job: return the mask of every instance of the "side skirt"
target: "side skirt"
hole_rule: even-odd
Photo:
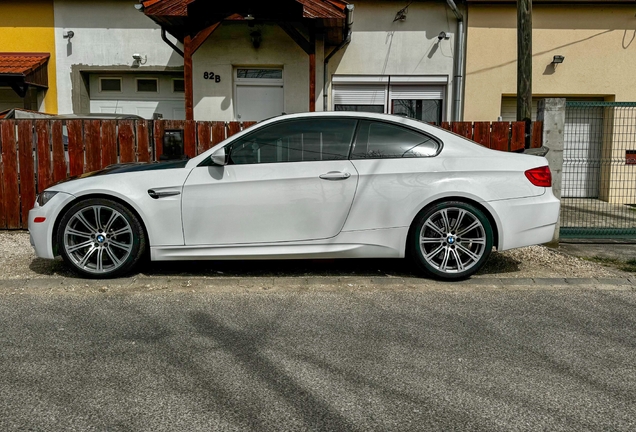
[[[368,258],[403,258],[405,254],[406,237],[408,233],[408,227],[387,229],[343,232],[331,239],[312,241],[258,244],[185,246],[157,246],[151,247],[151,260],[155,261],[176,260],[250,260],[267,259]]]

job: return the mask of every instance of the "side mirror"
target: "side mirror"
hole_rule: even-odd
[[[214,152],[211,156],[211,161],[214,165],[223,166],[227,165],[228,163],[228,158],[229,154],[227,153],[226,152],[225,147],[222,147],[222,148]]]

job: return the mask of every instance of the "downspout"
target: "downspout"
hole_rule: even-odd
[[[161,37],[163,41],[167,44],[175,51],[184,58],[184,52],[180,49],[173,43],[167,38],[166,31],[162,26],[161,31]]]
[[[453,0],[446,0],[448,5],[454,14],[457,20],[456,50],[456,56],[454,82],[453,96],[452,115],[453,121],[461,121],[463,118],[463,80],[465,52],[464,18]]]
[[[345,12],[346,15],[345,20],[345,27],[344,32],[346,36],[342,43],[332,50],[324,59],[323,94],[323,110],[328,111],[328,64],[330,59],[339,51],[351,42],[353,19],[354,4],[347,4]]]

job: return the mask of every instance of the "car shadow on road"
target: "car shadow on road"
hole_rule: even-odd
[[[199,277],[208,276],[223,277],[306,277],[317,276],[342,277],[347,276],[370,277],[406,277],[410,278],[423,276],[409,259],[326,259],[322,260],[237,260],[181,261],[143,262],[131,276],[141,274],[149,276],[186,276]],[[520,272],[520,262],[503,254],[493,252],[484,266],[477,274],[477,276]],[[36,274],[44,276],[60,276],[72,278],[79,278],[59,257],[55,260],[33,259],[28,268]]]

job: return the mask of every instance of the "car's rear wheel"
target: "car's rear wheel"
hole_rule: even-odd
[[[91,278],[110,278],[119,276],[131,270],[143,255],[146,247],[146,237],[142,225],[136,216],[126,207],[117,202],[108,199],[94,198],[77,203],[73,206],[63,215],[58,230],[58,248],[63,259],[80,275]]]
[[[440,279],[451,280],[458,280],[467,278],[479,270],[488,258],[493,246],[493,233],[491,225],[487,217],[479,208],[467,203],[455,201],[440,202],[426,209],[418,215],[410,232],[409,245],[411,255],[418,267],[429,275]]]

